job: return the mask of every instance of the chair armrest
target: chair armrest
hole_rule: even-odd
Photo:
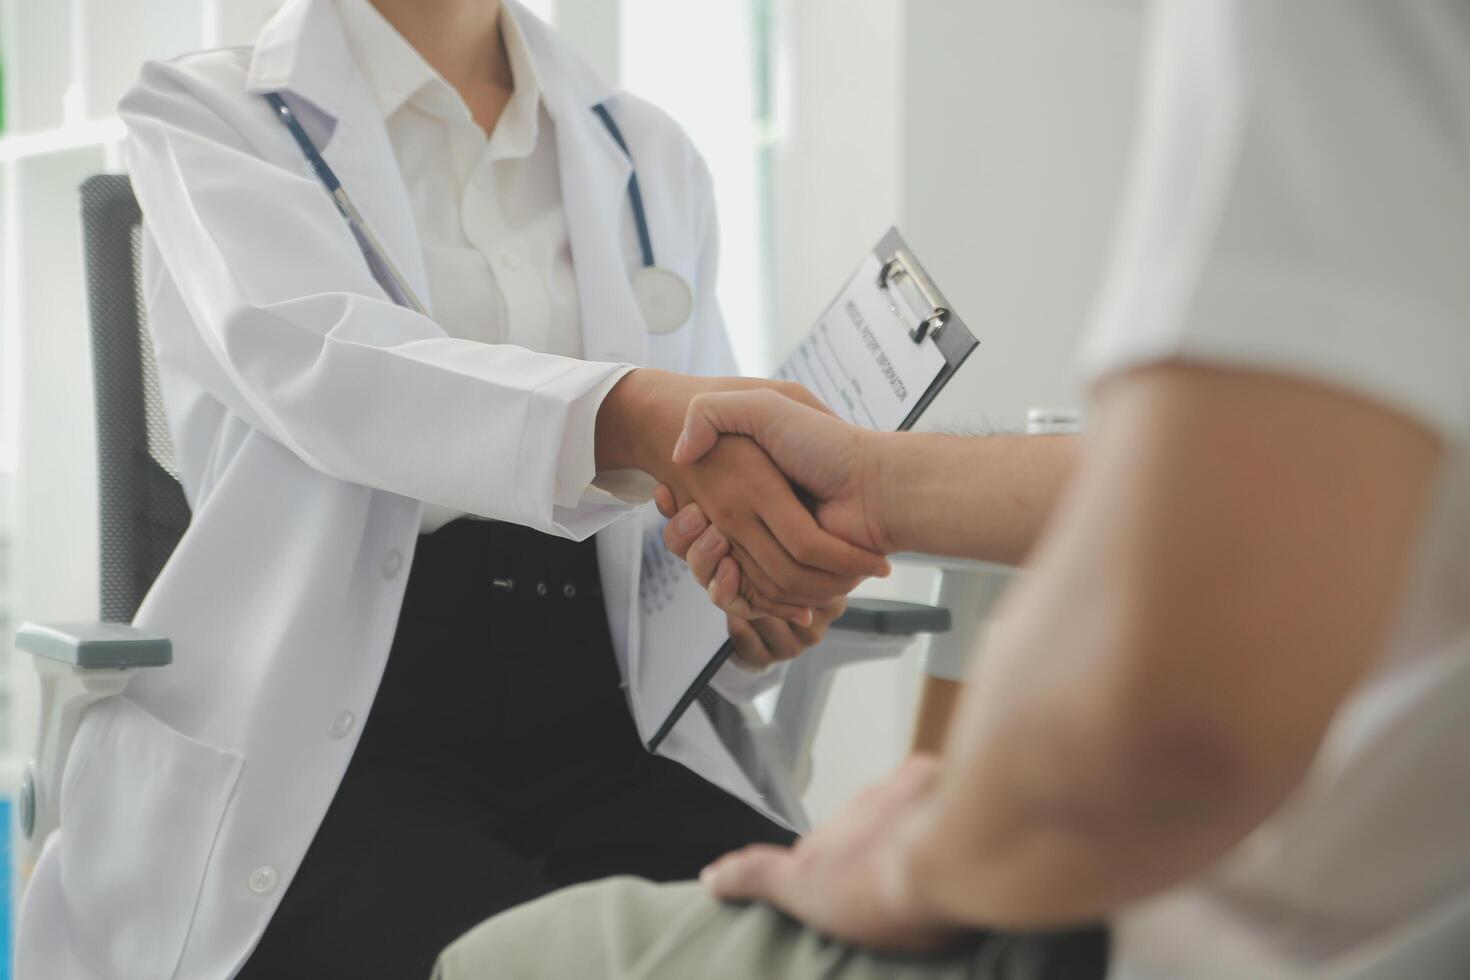
[[[912,636],[916,634],[937,634],[949,632],[953,624],[950,610],[941,606],[933,606],[894,600],[865,598],[851,600],[845,612],[831,624],[833,629],[887,636]]]
[[[899,657],[920,634],[942,634],[952,627],[950,612],[945,608],[892,600],[862,598],[851,600],[845,614],[834,622],[824,641],[791,663],[777,696],[770,721],[756,735],[764,769],[785,774],[782,784],[766,786],[767,796],[782,812],[799,815],[794,824],[804,820],[799,797],[809,780],[811,748],[818,722],[827,701],[836,671],[851,664]]]
[[[21,846],[21,874],[27,876],[52,830],[59,825],[59,789],[67,758],[85,709],[99,700],[122,693],[138,668],[166,666],[172,662],[172,645],[170,640],[127,625],[100,623],[42,625],[23,624],[14,636],[17,648],[32,655],[40,683],[38,736],[24,773],[17,807],[23,839]]]
[[[15,636],[16,645],[19,650],[56,663],[87,670],[123,669],[169,665],[172,661],[172,645],[170,640],[124,624],[98,623],[44,625],[26,623],[18,629]]]
[[[955,627],[930,642],[926,653],[924,670],[929,676],[952,681],[962,681],[967,676],[995,607],[1019,573],[1017,568],[986,562],[954,562],[939,560],[925,563],[941,570],[934,602],[954,613]],[[911,556],[901,556],[898,560],[907,561]]]

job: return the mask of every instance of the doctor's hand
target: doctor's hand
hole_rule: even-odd
[[[672,553],[686,561],[695,580],[708,591],[715,605],[727,611],[728,632],[733,644],[735,660],[745,668],[758,671],[795,658],[822,641],[829,627],[847,608],[846,598],[840,598],[823,607],[814,609],[811,625],[801,626],[771,617],[764,617],[748,605],[737,589],[740,579],[738,564],[729,555],[729,543],[722,533],[712,526],[696,502],[674,514],[671,492],[661,486],[654,496],[662,513],[671,518],[664,531],[664,541]]]
[[[695,397],[716,392],[765,390],[771,397],[801,403],[818,416],[826,410],[802,386],[737,378],[705,379],[640,368],[625,376],[604,399],[597,418],[597,462],[599,472],[632,467],[651,474],[665,487],[677,507],[697,501],[728,542],[729,552],[740,571],[738,591],[750,609],[808,628],[816,622],[815,610],[824,609],[853,589],[864,577],[888,574],[887,559],[822,529],[770,457],[749,438],[726,439],[695,457],[676,462],[674,448]]]

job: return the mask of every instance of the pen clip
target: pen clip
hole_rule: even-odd
[[[926,336],[938,337],[951,313],[939,300],[937,292],[918,268],[917,263],[901,248],[882,266],[877,285],[890,295],[890,308],[916,344],[922,342]],[[900,302],[917,321],[917,325],[909,326],[900,309]],[[917,306],[911,301],[916,296],[923,301]]]

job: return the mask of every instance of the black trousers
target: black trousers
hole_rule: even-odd
[[[420,539],[387,668],[359,746],[305,859],[241,977],[250,980],[426,980],[441,948],[490,915],[567,885],[624,873],[664,882],[692,878],[712,859],[751,842],[791,843],[794,835],[678,764],[644,752],[620,686],[592,541],[576,544],[513,525],[462,519]]]

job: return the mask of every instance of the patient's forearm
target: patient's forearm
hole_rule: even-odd
[[[1221,854],[1258,818],[1259,788],[1252,785],[1238,759],[1143,703],[1136,718],[1107,696],[1116,680],[1092,665],[1119,661],[1119,650],[1162,642],[1113,612],[1118,593],[1099,583],[1092,601],[1053,577],[1027,580],[1007,603],[1008,630],[997,636],[983,670],[967,683],[948,735],[941,783],[914,818],[897,861],[912,901],[936,919],[967,927],[1033,929],[1092,920],[1185,876]],[[1050,611],[1070,595],[1069,615],[1060,618]],[[1083,567],[1075,580],[1085,582],[1099,569]]]
[[[880,508],[890,542],[897,551],[913,551],[1015,564],[1026,558],[1044,526],[1075,462],[1077,439],[1069,436],[1002,436],[970,437],[923,433],[880,436],[878,459]]]
[[[916,815],[898,860],[912,901],[936,919],[967,928],[1044,929],[1103,919],[1124,905],[1165,888],[1204,867],[1231,848],[1268,810],[1259,791],[1241,790],[1242,774],[1175,744],[1153,753],[1133,747],[1112,750],[1112,736],[1079,724],[1072,733],[1029,746],[1023,733],[989,739],[980,751],[968,751],[962,728],[950,734],[945,781]],[[1059,698],[1052,708],[1062,713],[1074,709]]]

